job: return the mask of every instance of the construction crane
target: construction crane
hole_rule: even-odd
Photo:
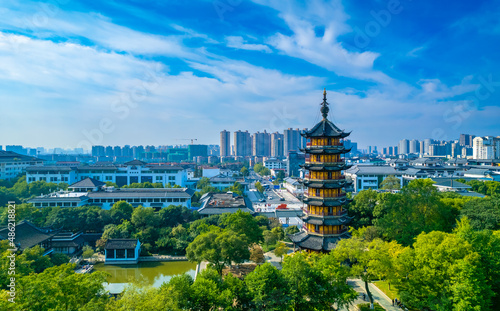
[[[175,139],[178,140],[190,140],[192,145],[193,143],[194,145],[194,141],[197,141],[196,137],[195,139]]]

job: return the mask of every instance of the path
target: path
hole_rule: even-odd
[[[384,308],[389,311],[401,311],[401,309],[392,305],[392,300],[373,284],[369,282],[369,288],[375,302],[377,302]],[[360,303],[365,303],[369,301],[363,301],[362,297],[362,293],[366,294],[365,287],[364,282],[359,279],[349,279],[348,284],[352,286],[356,291],[360,293],[359,298],[355,302],[356,305]],[[349,311],[356,310],[353,305],[349,309]],[[368,296],[366,295],[366,300],[368,300]]]

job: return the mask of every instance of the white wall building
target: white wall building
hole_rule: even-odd
[[[115,183],[119,186],[148,182],[155,183],[162,183],[164,186],[168,184],[172,186],[177,185],[185,187],[187,179],[187,171],[181,167],[166,165],[150,165],[145,162],[134,160],[121,165],[84,165],[75,167],[57,166],[45,166],[39,165],[35,166],[31,166],[26,169],[26,176],[28,184],[35,181],[45,180],[47,182],[59,183],[64,182],[70,184],[86,178],[92,178],[104,182],[111,182]]]
[[[484,136],[486,137],[477,137],[473,139],[473,159],[500,159],[500,137]]]
[[[286,169],[286,161],[281,160],[274,158],[264,158],[263,161],[263,166],[271,170],[274,169]]]
[[[42,165],[43,161],[40,159],[34,157],[22,155],[14,152],[8,151],[0,151],[0,179],[8,180],[14,178],[23,173],[24,173],[29,166],[38,165]]]

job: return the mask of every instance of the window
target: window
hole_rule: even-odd
[[[320,189],[315,189],[315,195],[319,197],[320,195]]]
[[[316,161],[319,161],[317,162],[321,161],[320,158],[321,160],[320,155],[316,155]]]
[[[111,181],[112,180],[112,176],[108,175],[105,177],[106,182],[107,181]]]
[[[106,258],[110,259],[114,259],[115,258],[114,253],[114,249],[110,250],[106,250]]]
[[[156,181],[162,181],[163,180],[163,176],[156,176]]]
[[[175,180],[175,176],[168,176],[168,180],[170,181]]]
[[[135,256],[135,250],[133,249],[127,249],[127,253],[126,257],[129,258],[134,258]]]

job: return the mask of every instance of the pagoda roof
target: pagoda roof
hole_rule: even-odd
[[[350,235],[348,231],[338,235],[334,236],[322,236],[311,234],[306,231],[302,231],[295,234],[288,236],[292,241],[302,249],[308,249],[316,251],[330,251],[334,249],[337,245],[338,241],[350,237]]]
[[[345,225],[349,223],[352,219],[352,218],[346,215],[338,217],[316,217],[313,215],[306,215],[308,216],[303,216],[301,219],[306,223],[316,225],[336,226]]]
[[[345,132],[341,130],[328,119],[323,119],[318,123],[310,130],[301,132],[302,136],[307,138],[312,137],[334,137],[343,138],[349,136],[351,132]]]

